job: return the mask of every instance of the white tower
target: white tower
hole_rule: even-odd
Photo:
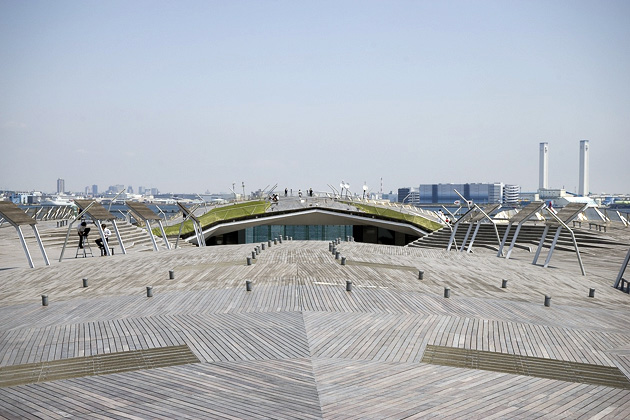
[[[578,192],[580,196],[587,196],[589,193],[589,140],[580,140],[580,154],[579,177],[579,190]]]
[[[548,144],[549,143],[545,142],[540,143],[539,172],[539,189],[548,189]]]

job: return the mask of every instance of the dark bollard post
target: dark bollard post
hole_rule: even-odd
[[[272,246],[272,241],[270,240],[269,239],[267,244],[269,248]]]
[[[352,291],[352,282],[348,280],[347,282],[346,280],[346,291],[348,291],[348,292]]]
[[[589,295],[587,296],[593,298],[595,295],[595,290],[594,288],[590,288],[589,291]]]
[[[152,297],[153,295],[153,290],[152,286],[147,286],[146,289],[147,297]]]
[[[331,251],[333,255],[337,252],[337,250],[335,246],[333,246],[332,251]]]
[[[278,242],[277,238],[274,238],[273,243],[275,246],[276,244],[277,246]]]
[[[258,247],[256,247],[255,246],[254,251],[257,256],[259,254],[259,250]]]
[[[346,242],[349,242],[350,240],[350,236],[346,236]]]
[[[283,238],[281,234],[278,239],[279,243],[282,243],[283,242]]]
[[[254,251],[253,250],[251,254],[252,254],[251,260],[252,258],[252,260],[256,259],[256,252]]]
[[[338,251],[337,250],[335,254],[335,258],[336,260],[340,259],[340,252]]]
[[[329,252],[332,252],[333,244],[332,242],[329,242]]]
[[[545,295],[544,302],[544,306],[546,307],[550,307],[551,301],[551,296]]]
[[[173,270],[169,270],[169,279],[174,279],[175,277],[174,272]]]
[[[83,288],[89,287],[88,286],[88,280],[87,278],[83,278],[82,280]]]
[[[246,260],[248,266],[251,265],[252,265],[252,259],[251,257],[247,257]]]
[[[246,282],[246,291],[252,291],[252,281],[248,280]]]
[[[341,265],[346,265],[346,257],[342,257],[341,260]]]
[[[266,246],[264,243],[262,245],[261,243],[262,249],[263,250],[265,250]]]
[[[506,279],[502,279],[502,283],[501,288],[507,288],[507,284],[508,280]]]
[[[450,288],[446,287],[444,289],[444,297],[446,298],[450,298]]]
[[[423,280],[424,275],[424,271],[420,270],[419,270],[418,274],[418,278],[419,280]]]
[[[41,295],[42,302],[42,306],[48,306],[48,295]]]

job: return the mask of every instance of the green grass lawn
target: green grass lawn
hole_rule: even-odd
[[[385,208],[353,202],[347,204],[354,206],[367,213],[404,221],[415,225],[429,231],[435,231],[443,227],[441,224],[420,216],[403,213],[394,209]]]
[[[198,218],[202,226],[205,227],[215,222],[220,221],[235,219],[243,217],[265,213],[271,203],[263,201],[253,201],[215,208],[206,213]],[[167,236],[175,236],[179,233],[180,224],[164,228]],[[192,220],[187,220],[182,229],[182,236],[194,232]],[[158,228],[153,230],[153,233],[158,236],[162,236]]]

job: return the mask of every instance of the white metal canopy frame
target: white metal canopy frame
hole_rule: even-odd
[[[34,268],[34,264],[31,255],[29,251],[22,231],[20,226],[29,225],[32,227],[33,231],[46,265],[50,265],[50,263],[36,225],[37,221],[28,215],[14,203],[6,201],[0,201],[0,216],[5,220],[15,227],[16,230],[26,255],[30,268]]]
[[[567,230],[571,236],[582,275],[586,275],[585,271],[579,251],[578,245],[573,230],[567,225],[580,215],[589,205],[585,203],[570,203],[559,211],[557,215],[551,208],[546,206],[542,208],[551,216],[552,220],[547,220],[534,258],[532,264],[536,265],[548,233],[551,227],[557,227],[553,240],[543,267],[547,268],[550,262],[553,252],[555,248],[562,229]]]
[[[152,232],[151,221],[156,221],[160,229],[166,248],[170,250],[170,245],[167,239],[162,222],[159,216],[157,215],[150,209],[144,204],[139,202],[138,202],[125,202],[125,204],[130,210],[136,218],[141,219],[145,223],[147,228],[147,232],[152,242],[153,247],[155,251],[159,251],[155,238]]]
[[[78,220],[80,220],[87,214],[96,225],[103,243],[105,255],[111,256],[110,248],[106,246],[107,242],[102,226],[104,221],[110,221],[113,227],[121,248],[122,254],[126,254],[126,250],[121,236],[116,223],[116,217],[107,210],[100,204],[95,201],[89,200],[75,200],[75,203],[81,211],[79,213],[68,225],[68,229],[59,260],[61,263],[65,252],[72,228],[72,225]]]
[[[627,282],[627,280],[623,278],[623,276],[628,265],[630,261],[630,248],[627,253],[624,261],[621,266],[619,273],[614,284],[614,287],[623,289],[623,285],[622,282]]]
[[[505,259],[509,259],[512,251],[515,245],[520,231],[523,224],[537,214],[545,207],[545,203],[540,201],[535,201],[526,206],[510,219],[502,240],[497,255],[498,257],[502,256],[502,251],[506,243],[510,231],[513,224],[517,222],[517,227],[505,257]]]
[[[468,242],[467,253],[472,252],[472,247],[479,230],[481,222],[485,219],[489,221],[493,225],[497,239],[497,244],[500,245],[501,241],[495,221],[489,215],[498,210],[502,206],[499,204],[493,204],[485,206],[483,208],[473,203],[471,209],[459,218],[453,227],[447,248],[447,252],[451,250],[452,246],[455,242],[455,236],[458,229],[461,224],[468,224],[469,226],[461,245],[459,251],[462,252],[466,249],[466,245]],[[476,227],[471,238],[470,236],[473,226]],[[457,245],[454,246],[457,252]]]
[[[178,201],[177,204],[181,211],[184,217],[180,225],[178,236],[176,241],[175,248],[177,248],[183,227],[185,222],[189,219],[192,221],[195,234],[197,240],[198,246],[203,247],[206,245],[205,242],[200,221],[194,216],[194,212],[200,207],[200,204],[193,205],[191,208],[188,208]]]

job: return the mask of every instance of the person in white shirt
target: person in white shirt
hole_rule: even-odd
[[[96,239],[96,241],[95,241],[99,248],[105,248],[103,247],[108,245],[107,244],[108,239],[111,234],[111,232],[106,226],[106,224],[102,224],[101,227],[102,227],[105,239],[105,244],[104,246],[103,242],[101,238]]]

